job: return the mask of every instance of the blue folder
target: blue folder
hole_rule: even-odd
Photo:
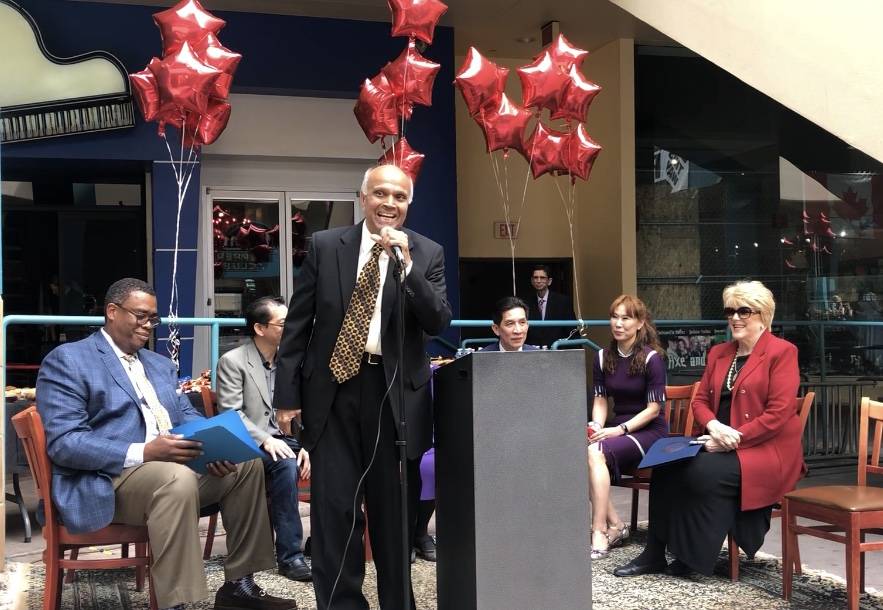
[[[236,411],[228,411],[213,418],[194,420],[173,428],[170,433],[183,435],[185,439],[201,441],[203,454],[185,464],[200,474],[207,474],[206,465],[211,462],[226,460],[233,463],[239,463],[262,457],[262,452],[252,439]]]
[[[702,444],[690,444],[691,441],[695,441],[696,437],[684,436],[675,436],[657,439],[647,452],[639,464],[639,468],[648,468],[691,458],[697,455],[702,448]]]

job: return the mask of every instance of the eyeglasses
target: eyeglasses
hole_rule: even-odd
[[[152,329],[157,327],[161,324],[161,320],[159,316],[155,314],[152,315],[147,313],[133,311],[125,307],[118,303],[113,303],[119,308],[133,315],[136,321],[140,325],[146,325]]]
[[[754,314],[759,313],[745,306],[737,308],[727,307],[724,308],[723,312],[726,318],[730,319],[734,317],[734,315],[738,314],[739,318],[744,319],[748,318]]]
[[[266,326],[274,326],[282,328],[284,328],[284,322],[268,322],[263,324]]]

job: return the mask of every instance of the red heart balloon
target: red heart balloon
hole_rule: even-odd
[[[471,115],[476,115],[483,106],[497,106],[504,89],[509,69],[498,65],[484,57],[475,47],[470,47],[466,58],[455,79],[455,85],[458,86]]]
[[[431,106],[432,88],[435,77],[440,68],[440,64],[427,60],[417,50],[413,41],[409,41],[408,46],[396,60],[387,64],[382,71],[389,81],[391,89],[397,96],[401,96],[405,102]]]
[[[392,147],[386,151],[378,161],[379,164],[390,164],[398,167],[412,179],[415,183],[425,156],[411,148],[406,139],[403,137],[398,139]]]
[[[388,4],[392,14],[392,36],[403,36],[416,37],[428,44],[432,44],[434,30],[440,18],[448,9],[447,5],[437,0],[388,0]]]
[[[223,28],[226,22],[206,11],[198,0],[181,0],[178,4],[168,9],[154,14],[153,19],[160,30],[163,44],[163,54],[167,55],[176,52],[184,42],[196,42],[209,33],[216,33]]]
[[[156,77],[162,105],[173,104],[187,110],[201,114],[205,112],[216,82],[223,72],[202,62],[193,52],[188,42],[184,42],[177,52],[164,58],[151,69]]]
[[[567,74],[561,72],[547,50],[541,54],[535,61],[530,64],[517,68],[518,75],[522,82],[523,104],[526,107],[548,108],[554,111],[558,106],[568,82]]]
[[[602,147],[593,141],[586,132],[584,124],[580,123],[575,131],[570,134],[567,142],[565,159],[567,168],[573,178],[579,178],[587,181],[595,161],[602,148]]]
[[[388,80],[384,75],[380,74],[374,79],[367,79],[363,82],[358,100],[354,108],[354,113],[359,124],[370,142],[374,144],[381,136],[398,134],[399,125],[396,107],[396,97],[390,90]]]
[[[567,171],[567,166],[565,162],[565,152],[568,134],[549,128],[538,122],[532,135],[525,145],[525,150],[529,160],[532,174],[535,179],[546,173]]]
[[[214,97],[224,99],[228,97],[232,82],[232,78],[242,58],[241,54],[234,52],[223,46],[214,34],[210,33],[193,45],[193,49],[197,56],[205,63],[218,69],[222,72],[215,84]]]
[[[551,115],[551,119],[570,119],[578,121],[584,121],[589,106],[595,97],[601,90],[600,86],[586,79],[575,65],[570,68],[569,76],[570,80],[565,89],[564,94],[557,107]]]
[[[522,107],[510,101],[504,92],[500,97],[500,102],[496,108],[483,108],[475,119],[482,128],[486,139],[488,152],[504,149],[513,149],[525,156],[524,136],[528,122],[532,115]]]

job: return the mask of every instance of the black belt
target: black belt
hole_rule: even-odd
[[[370,365],[377,365],[382,364],[383,360],[381,355],[374,354],[366,352],[363,352],[362,362],[366,363]]]

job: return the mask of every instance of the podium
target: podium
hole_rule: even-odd
[[[439,610],[579,610],[591,608],[591,581],[586,441],[587,393],[584,350],[516,352],[475,352],[436,370],[434,381],[436,480],[437,581]]]

